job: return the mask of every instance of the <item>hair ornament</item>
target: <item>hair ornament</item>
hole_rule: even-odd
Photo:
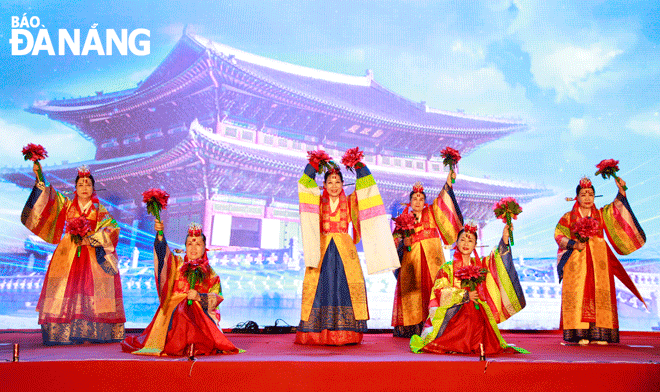
[[[91,175],[91,173],[89,167],[86,165],[81,165],[81,166],[77,168],[78,176],[80,178],[87,177],[88,179]]]
[[[328,169],[329,176],[334,174],[339,175],[340,171],[340,168],[338,166],[334,166]]]
[[[478,228],[476,224],[474,223],[468,223],[464,225],[464,232],[476,235]]]
[[[585,176],[581,178],[579,184],[580,188],[584,189],[585,188],[590,188],[592,187],[592,183],[590,179],[587,177]]]
[[[195,222],[193,222],[189,224],[188,231],[188,235],[191,236],[201,236],[202,234],[202,229],[201,225]]]
[[[422,193],[424,192],[424,188],[422,184],[418,180],[413,186],[413,192],[416,193]]]
[[[593,186],[591,181],[588,177],[584,176],[580,179],[579,186],[580,189],[593,188]],[[575,197],[567,197],[564,199],[568,202],[575,201],[577,201],[577,196]],[[602,197],[602,195],[594,195],[594,197]]]

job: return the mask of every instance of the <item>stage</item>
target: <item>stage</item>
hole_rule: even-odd
[[[558,331],[528,332],[503,332],[506,342],[529,350],[531,354],[504,354],[479,361],[479,356],[414,354],[408,350],[408,339],[394,338],[387,333],[366,334],[363,343],[357,346],[335,347],[301,346],[293,344],[294,334],[275,335],[227,333],[229,340],[247,352],[236,355],[199,357],[194,361],[183,358],[137,356],[121,352],[119,344],[89,344],[47,347],[41,344],[41,335],[36,331],[0,331],[1,354],[0,377],[3,391],[144,391],[307,391],[400,391],[449,390],[472,391],[488,390],[531,391],[660,391],[660,333],[621,332],[621,344],[605,346],[562,345],[561,335]],[[19,363],[12,362],[12,343],[20,343]]]

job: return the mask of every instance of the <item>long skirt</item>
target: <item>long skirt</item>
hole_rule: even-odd
[[[182,356],[193,356],[220,354],[236,353],[240,351],[225,336],[215,323],[202,309],[198,304],[187,305],[187,300],[183,300],[176,307],[171,318],[164,345],[159,353],[144,353],[155,355]],[[133,353],[143,348],[148,336],[154,332],[154,319],[141,335],[129,336],[120,343],[123,351]]]
[[[410,338],[414,335],[420,335],[424,324],[428,316],[428,310],[433,283],[428,266],[426,256],[422,247],[420,245],[420,261],[412,260],[412,262],[403,263],[398,275],[396,284],[392,318],[393,336],[398,337]],[[421,307],[418,309],[404,309],[402,298],[414,295],[421,295]],[[408,277],[415,277],[414,268],[420,268],[421,281],[411,281],[411,279],[402,279],[402,275],[407,273]],[[408,312],[408,318],[414,318],[417,313],[419,322],[415,324],[406,324],[404,320],[404,312]],[[406,268],[413,271],[404,271]],[[406,288],[405,280],[408,284]]]
[[[328,246],[321,264],[319,280],[310,315],[307,321],[301,321],[297,329],[295,343],[313,345],[337,345],[356,344],[361,342],[363,335],[367,330],[366,320],[356,320],[354,314],[352,303],[343,263],[333,238]]]
[[[50,279],[52,269],[62,268],[68,261],[60,256],[55,256],[49,265],[37,306],[44,345],[65,345],[86,342],[101,343],[120,342],[124,337],[124,325],[125,319],[123,305],[121,282],[119,272],[113,276],[103,271],[96,261],[90,257],[91,246],[81,246],[79,257],[75,252],[67,279],[63,281]],[[61,285],[65,285],[61,305],[56,307],[50,304],[54,302],[53,294],[63,289]],[[111,302],[115,305],[101,312],[100,300],[107,300],[109,295],[113,297]],[[59,246],[55,254],[66,253]]]
[[[469,302],[462,305],[457,314],[448,322],[443,334],[424,347],[421,351],[432,353],[447,353],[480,354],[482,344],[485,354],[496,354],[504,352],[505,350],[500,344],[497,336],[490,324],[482,305],[477,310],[474,303]],[[515,349],[507,349],[507,351],[515,352]]]

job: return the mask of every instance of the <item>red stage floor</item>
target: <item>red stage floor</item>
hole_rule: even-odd
[[[293,344],[294,335],[268,335],[226,334],[231,341],[247,352],[237,355],[200,357],[194,362],[184,358],[135,356],[121,352],[119,344],[44,347],[41,343],[41,334],[33,332],[6,332],[0,334],[0,350],[2,361],[11,360],[11,343],[20,343],[20,361],[16,363],[0,363],[0,390],[8,391],[49,390],[65,391],[124,390],[229,391],[322,390],[393,391],[452,390],[471,391],[499,389],[533,391],[593,390],[606,391],[660,391],[660,333],[621,332],[621,344],[605,346],[566,346],[561,344],[561,335],[557,332],[522,333],[518,332],[502,333],[507,342],[529,350],[532,354],[506,354],[490,357],[483,363],[476,356],[415,354],[409,352],[407,339],[394,338],[387,334],[366,334],[362,345],[342,347],[301,346]]]

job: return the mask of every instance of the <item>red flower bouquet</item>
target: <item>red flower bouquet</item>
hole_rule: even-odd
[[[584,243],[588,242],[590,238],[598,235],[601,230],[599,222],[595,219],[591,217],[584,217],[577,219],[573,226],[572,231],[579,242]]]
[[[443,159],[443,166],[450,166],[450,171],[454,172],[455,167],[461,158],[459,151],[450,147],[446,147],[441,151],[441,155]],[[452,177],[452,183],[456,182]]]
[[[66,224],[66,228],[65,232],[69,234],[74,242],[77,246],[77,254],[79,258],[81,249],[81,244],[83,239],[92,229],[90,222],[87,218],[81,216],[67,221]]]
[[[205,278],[210,272],[210,267],[208,263],[208,259],[201,258],[194,260],[185,260],[181,266],[180,271],[187,280],[191,289],[194,289],[198,282],[202,282]],[[188,305],[192,305],[192,300],[188,299]]]
[[[169,197],[168,193],[160,189],[152,188],[142,193],[143,197],[143,202],[146,203],[147,210],[149,214],[153,215],[156,219],[160,221],[160,211],[166,209]],[[159,231],[158,234],[163,235],[162,231]]]
[[[363,167],[365,165],[361,161],[364,157],[364,152],[359,150],[359,146],[346,151],[341,160],[341,163],[346,166],[349,171],[354,172],[354,169]]]
[[[522,208],[517,202],[514,198],[510,197],[503,198],[494,205],[494,213],[497,218],[502,220],[505,224],[509,225],[509,239],[510,245],[514,246],[513,234],[511,228],[511,219],[517,219],[518,214],[522,213]]]
[[[413,214],[407,213],[402,213],[396,218],[391,218],[395,223],[394,235],[400,238],[404,239],[411,236],[414,232],[415,218]],[[411,251],[411,246],[407,246],[407,251]]]
[[[616,174],[619,170],[618,165],[619,161],[612,159],[601,160],[603,161],[596,165],[597,169],[598,169],[595,174],[596,176],[601,175],[604,179],[608,179],[611,177],[617,178]],[[627,190],[627,186],[623,186],[624,191]]]
[[[310,164],[316,169],[317,173],[322,173],[333,168],[337,166],[329,155],[323,150],[318,150],[316,151],[308,151],[308,159]]]
[[[488,271],[484,268],[479,267],[474,265],[469,265],[460,268],[454,271],[454,277],[461,280],[461,287],[468,289],[468,291],[475,291],[478,285],[486,280],[486,275]],[[478,303],[475,303],[475,308],[479,309]]]
[[[30,160],[37,163],[41,160],[45,159],[48,155],[46,149],[41,145],[37,145],[30,143],[22,149],[22,153],[26,161]],[[39,181],[44,182],[43,174],[41,169],[41,165],[39,163],[37,168],[38,173]]]

